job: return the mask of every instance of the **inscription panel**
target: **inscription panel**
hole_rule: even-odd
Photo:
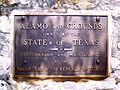
[[[14,74],[15,76],[40,77],[44,76],[51,77],[87,77],[92,76],[99,77],[103,77],[108,75],[108,16],[104,15],[15,15],[14,18]]]

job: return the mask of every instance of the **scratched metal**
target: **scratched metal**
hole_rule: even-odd
[[[45,76],[43,75],[52,76],[80,76],[85,75],[83,76],[92,75],[106,75],[108,71],[108,40],[107,42],[108,36],[108,17],[106,16],[92,15],[15,15],[14,18],[14,66],[15,70],[14,74],[20,76]],[[84,27],[79,26],[85,23],[89,24],[89,25]],[[97,29],[94,26],[95,23],[100,24]],[[27,24],[29,24],[29,27],[27,27]],[[90,24],[92,27],[90,28]],[[94,53],[91,55],[89,54]]]

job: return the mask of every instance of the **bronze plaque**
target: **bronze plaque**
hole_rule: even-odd
[[[110,74],[108,74],[109,70],[108,60],[109,48],[108,50],[109,45],[108,34],[108,16],[106,15],[64,15],[58,14],[60,15],[14,15],[14,76],[16,77],[20,76],[25,77],[61,77],[65,78],[70,77],[70,78],[79,77],[106,77]]]

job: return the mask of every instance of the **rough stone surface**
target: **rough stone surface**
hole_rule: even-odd
[[[18,86],[17,83],[17,82],[12,80],[12,77],[10,73],[11,61],[10,56],[11,58],[10,49],[9,40],[10,36],[9,17],[8,17],[11,11],[15,9],[40,9],[48,7],[47,9],[53,6],[53,8],[55,4],[54,0],[11,0],[10,5],[8,4],[0,4],[0,46],[0,90],[17,90],[18,88],[21,90],[120,90],[120,10],[119,12],[120,6],[120,0],[84,0],[86,1],[90,1],[85,4],[84,2],[81,2],[75,5],[64,4],[63,7],[67,9],[82,10],[80,9],[88,10],[86,9],[93,10],[103,10],[108,11],[111,13],[112,21],[111,27],[112,32],[111,39],[112,43],[111,50],[112,50],[111,54],[112,58],[111,59],[111,63],[110,67],[111,69],[111,73],[110,77],[106,78],[105,80],[99,81],[93,81],[91,80],[87,82],[77,82],[79,83],[69,81],[63,82],[45,81],[38,82],[35,85],[28,82],[19,82]]]

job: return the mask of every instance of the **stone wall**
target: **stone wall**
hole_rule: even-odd
[[[100,11],[98,10],[106,11],[110,12],[112,20],[111,28],[112,32],[111,40],[112,44],[111,49],[112,50],[111,57],[111,63],[110,67],[111,69],[111,73],[110,77],[100,81],[96,81],[90,80],[87,82],[77,82],[69,81],[61,82],[57,82],[50,80],[46,80],[42,81],[40,80],[33,83],[33,81],[30,82],[24,81],[18,83],[12,79],[11,70],[11,54],[10,35],[10,18],[9,16],[11,12],[12,11],[16,9],[18,10],[22,9],[26,10],[30,9],[39,10],[44,9],[48,10],[48,8],[56,8],[56,4],[55,4],[54,0],[43,0],[46,2],[42,2],[42,0],[13,0],[9,2],[9,4],[5,2],[1,3],[0,1],[0,90],[18,90],[16,89],[23,90],[120,90],[120,10],[119,12],[120,4],[120,0],[81,0],[81,2],[77,4],[63,4],[62,7],[63,7],[67,10],[91,10]]]

